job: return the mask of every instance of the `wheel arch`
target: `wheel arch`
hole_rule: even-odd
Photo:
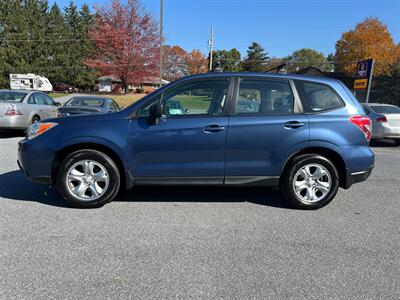
[[[128,189],[133,186],[133,179],[129,172],[126,168],[119,154],[114,150],[110,147],[99,143],[91,142],[86,143],[79,143],[73,144],[66,146],[57,152],[52,164],[52,170],[51,174],[52,182],[56,182],[56,180],[59,168],[63,160],[69,155],[74,152],[81,150],[95,150],[104,153],[112,159],[116,165],[120,173],[121,179],[121,187]]]
[[[336,167],[339,174],[339,186],[345,189],[347,181],[347,176],[346,165],[341,155],[336,151],[326,147],[315,146],[313,147],[309,147],[301,150],[291,155],[287,160],[284,165],[282,174],[289,168],[293,160],[297,157],[301,155],[308,154],[316,154],[325,157],[331,161]]]

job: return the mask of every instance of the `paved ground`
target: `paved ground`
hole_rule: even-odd
[[[400,149],[390,144],[380,144],[373,148],[377,156],[376,167],[370,180],[347,191],[340,191],[335,201],[326,208],[313,212],[293,210],[286,206],[277,192],[257,189],[152,188],[131,190],[116,201],[100,209],[82,210],[68,208],[55,191],[26,181],[17,170],[16,160],[17,138],[0,139],[0,299],[24,298],[37,299],[80,298],[185,299],[189,298],[212,299],[223,298],[228,299],[303,298],[320,299],[327,298],[356,299],[400,299]]]
[[[57,102],[61,103],[62,105],[64,104],[73,97],[76,96],[93,96],[90,94],[84,94],[70,93],[72,94],[67,94],[64,96],[58,97],[53,99]]]

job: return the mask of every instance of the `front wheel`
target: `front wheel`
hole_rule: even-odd
[[[323,207],[333,200],[337,193],[339,186],[339,175],[337,170],[330,160],[322,156],[313,154],[307,154],[296,157],[282,175],[280,189],[283,195],[294,207],[304,209],[317,209]]]
[[[100,207],[113,200],[119,191],[120,183],[120,174],[118,169],[112,159],[103,153],[95,150],[80,150],[71,154],[64,159],[58,171],[57,186],[61,194],[72,206],[84,208],[95,207]]]

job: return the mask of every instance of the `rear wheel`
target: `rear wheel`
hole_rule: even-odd
[[[339,186],[339,175],[337,170],[330,160],[322,156],[313,154],[306,154],[295,158],[282,176],[280,190],[284,197],[295,207],[303,209],[317,209],[323,207],[333,200],[337,193]]]
[[[80,150],[71,154],[64,159],[58,171],[57,186],[61,194],[72,206],[85,208],[92,207],[100,207],[113,200],[119,191],[120,183],[120,174],[118,169],[113,160],[103,153],[95,150]]]

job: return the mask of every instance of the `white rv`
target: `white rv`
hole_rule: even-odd
[[[33,90],[47,92],[51,92],[53,89],[52,85],[49,80],[45,77],[37,75],[30,73],[26,73],[28,74],[10,74],[10,89],[15,90]]]

